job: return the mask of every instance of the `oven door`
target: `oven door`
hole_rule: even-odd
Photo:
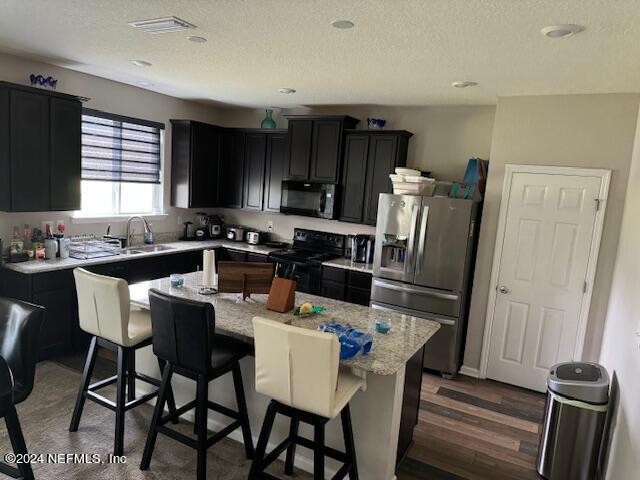
[[[337,186],[333,184],[328,184],[311,182],[289,181],[282,181],[282,190],[280,212],[286,214],[291,214],[329,219],[335,219],[337,216],[336,206],[338,205],[336,194]]]

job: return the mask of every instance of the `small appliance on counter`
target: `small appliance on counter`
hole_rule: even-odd
[[[226,233],[225,235],[227,240],[239,242],[243,242],[245,240],[244,235],[245,229],[241,226],[231,225],[226,227]]]
[[[210,215],[208,218],[209,238],[213,239],[217,239],[222,237],[223,228],[224,224],[223,218],[217,215]]]
[[[351,241],[350,250],[351,254],[349,258],[354,262],[359,263],[372,263],[374,251],[375,237],[371,235],[363,234],[357,234],[352,236],[351,237]]]
[[[189,221],[183,223],[183,234],[181,238],[181,240],[194,240],[195,238],[195,228],[193,223]]]
[[[264,244],[269,241],[269,233],[267,232],[256,230],[250,230],[246,232],[246,243],[254,245]]]
[[[204,212],[196,212],[197,220],[198,225],[195,229],[194,234],[197,240],[204,240],[208,238],[209,234],[208,224],[209,220],[209,215]]]

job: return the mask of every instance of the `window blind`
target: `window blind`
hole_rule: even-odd
[[[82,179],[103,181],[145,183],[160,184],[161,150],[161,132],[164,128],[163,124],[116,115],[84,108],[82,118]]]

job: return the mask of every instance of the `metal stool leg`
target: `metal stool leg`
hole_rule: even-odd
[[[10,406],[5,413],[5,421],[7,426],[8,432],[14,453],[20,455],[28,455],[27,449],[17,414],[14,406]],[[17,469],[23,480],[33,480],[34,478],[30,463],[18,463]]]
[[[247,459],[252,459],[254,455],[254,449],[248,414],[244,391],[241,371],[239,363],[236,363],[232,371],[235,390],[243,437]]]
[[[314,426],[314,480],[324,480],[324,456],[325,434],[325,423],[317,422]]]
[[[74,432],[78,431],[79,424],[86,398],[86,393],[89,387],[94,368],[97,355],[97,338],[94,336],[91,341],[87,355],[79,389],[76,400],[69,429],[69,431]]]
[[[290,443],[287,449],[284,472],[287,475],[292,475],[293,471],[296,446],[295,439],[298,435],[299,423],[299,419],[291,417],[291,421],[289,435],[289,441]]]
[[[248,477],[248,480],[258,479],[262,469],[262,463],[264,459],[267,445],[271,432],[276,414],[276,403],[272,400],[268,407],[260,434],[255,453]]]
[[[351,467],[349,471],[349,480],[359,480],[356,458],[355,445],[353,437],[352,423],[351,418],[349,405],[347,404],[341,412],[341,419],[343,431],[345,447],[345,451],[349,461],[351,462]]]
[[[159,393],[153,415],[151,424],[147,438],[143,455],[140,467],[141,470],[148,470],[155,445],[157,437],[157,426],[164,410],[164,404],[166,399],[167,387],[170,383],[172,372],[171,366],[167,363],[162,372],[162,381],[159,389]]]
[[[118,345],[117,352],[117,379],[116,408],[115,436],[114,449],[114,455],[118,456],[122,456],[123,452],[124,438],[124,429],[126,394],[125,380],[126,376],[126,356],[125,349]]]

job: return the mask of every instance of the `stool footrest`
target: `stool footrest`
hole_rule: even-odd
[[[208,409],[213,410],[226,416],[238,420],[240,417],[240,413],[229,408],[214,402],[208,401],[207,403]]]
[[[185,413],[195,408],[196,406],[196,401],[192,401],[177,409],[174,414],[169,414],[162,417],[159,421],[159,425],[163,425],[174,419],[179,417]]]
[[[93,391],[100,389],[115,383],[117,382],[117,375],[114,375],[110,377],[92,384],[88,386],[88,390]]]
[[[348,458],[345,452],[342,452],[331,447],[324,445],[323,450],[325,455],[330,457],[341,462],[347,462]],[[314,450],[315,446],[314,442],[304,437],[296,436],[294,440],[296,444],[309,449]]]
[[[87,390],[89,391],[84,392],[84,396],[89,399],[115,412],[117,406],[115,402],[91,390]],[[147,402],[158,395],[158,391],[153,391],[124,404],[124,410],[127,411],[140,405]]]

